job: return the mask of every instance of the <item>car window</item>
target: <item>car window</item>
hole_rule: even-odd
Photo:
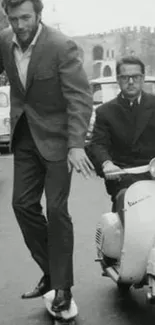
[[[144,85],[144,91],[150,93],[155,94],[155,83],[153,82],[145,82]]]
[[[96,105],[102,103],[102,85],[100,84],[94,84],[93,86],[92,84],[93,99],[93,103]]]
[[[0,92],[0,107],[8,107],[9,103],[8,97],[6,93],[2,92]]]
[[[93,87],[93,101],[94,105],[95,105],[106,102],[116,97],[119,92],[119,87],[117,83],[112,83],[114,84],[94,84]]]
[[[112,83],[114,84],[103,84],[102,87],[103,97],[102,99],[103,103],[104,103],[113,99],[117,96],[120,91],[119,87],[117,83]]]
[[[93,85],[92,84],[93,97],[93,101],[94,105],[98,105],[106,102],[116,97],[120,91],[119,87],[117,83],[106,84],[102,83],[97,83]],[[144,91],[150,93],[155,94],[155,82],[145,82],[144,85]]]

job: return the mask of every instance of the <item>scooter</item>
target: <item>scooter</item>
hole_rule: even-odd
[[[72,297],[70,308],[69,310],[65,310],[60,313],[56,313],[52,311],[51,307],[55,296],[55,290],[51,290],[44,295],[43,296],[44,303],[47,310],[52,317],[53,319],[53,324],[56,325],[62,324],[65,325],[65,324],[70,325],[75,325],[76,323],[76,317],[78,313],[78,309],[76,304],[73,298]]]
[[[138,181],[130,186],[129,188],[120,192],[117,198],[116,208],[116,212],[111,212],[103,214],[97,226],[96,233],[96,239],[97,257],[96,261],[100,263],[103,273],[102,275],[109,277],[117,284],[119,290],[124,293],[127,293],[131,286],[138,289],[146,285],[148,286],[147,295],[148,303],[155,304],[155,158],[153,158],[148,165],[132,168],[125,169],[112,174],[120,176],[127,174],[138,174],[148,172],[150,171],[151,179]]]

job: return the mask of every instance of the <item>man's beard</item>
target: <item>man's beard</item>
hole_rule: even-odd
[[[39,24],[37,24],[33,29],[30,34],[30,35],[25,41],[20,38],[20,35],[19,38],[17,33],[17,38],[20,45],[23,50],[26,50],[29,46],[34,38],[36,34],[38,27]]]

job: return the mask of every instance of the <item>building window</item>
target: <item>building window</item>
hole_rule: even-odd
[[[99,60],[103,60],[103,50],[102,46],[98,46],[100,45],[96,46],[93,48],[93,59],[94,61]]]
[[[111,56],[114,60],[115,54],[114,50],[113,49],[111,52]]]
[[[133,50],[130,51],[131,56],[135,56],[135,51]]]
[[[107,50],[107,58],[109,58],[109,50]]]

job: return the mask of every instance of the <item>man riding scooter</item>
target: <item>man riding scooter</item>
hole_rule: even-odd
[[[117,81],[120,88],[120,92],[117,97],[97,108],[96,113],[96,119],[91,142],[88,149],[88,152],[94,163],[97,174],[105,178],[105,182],[107,191],[111,196],[113,204],[113,211],[116,211],[116,203],[118,194],[125,189],[138,180],[150,179],[150,173],[145,173],[137,175],[132,175],[118,176],[113,173],[123,168],[147,165],[152,158],[155,157],[155,96],[144,92],[143,89],[145,74],[145,68],[144,63],[138,58],[133,56],[124,57],[116,63],[116,69]]]

